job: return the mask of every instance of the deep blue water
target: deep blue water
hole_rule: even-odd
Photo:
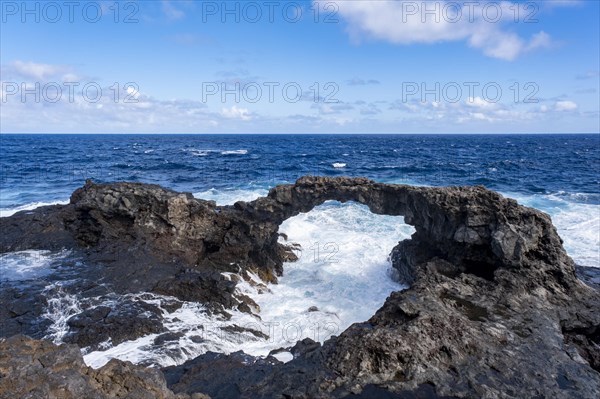
[[[31,203],[64,200],[89,177],[97,181],[113,181],[122,180],[155,183],[180,191],[200,192],[210,189],[269,187],[275,184],[293,181],[303,174],[365,176],[379,181],[431,185],[483,185],[491,189],[509,193],[570,195],[573,200],[598,205],[600,194],[600,135],[325,135],[44,135],[0,135],[0,208],[7,209]],[[333,163],[346,164],[344,168],[333,168]]]

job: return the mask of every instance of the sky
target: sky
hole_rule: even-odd
[[[600,133],[599,97],[600,67],[600,0],[506,1],[392,1],[364,0],[312,1],[177,1],[173,0],[87,1],[1,1],[0,57],[1,79],[0,133]]]

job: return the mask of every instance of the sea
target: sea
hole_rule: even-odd
[[[98,182],[126,181],[152,183],[226,205],[263,196],[274,185],[292,183],[302,175],[345,176],[364,176],[379,182],[426,186],[481,185],[549,214],[570,256],[580,265],[600,268],[600,135],[531,135],[252,135],[24,135],[0,134],[0,217],[46,205],[68,203],[70,194],[88,179]],[[43,283],[47,304],[44,317],[51,322],[45,337],[59,344],[69,329],[67,319],[91,306],[117,306],[124,300],[146,301],[161,307],[165,329],[176,334],[174,340],[157,343],[158,333],[114,345],[109,339],[99,348],[82,348],[86,364],[98,368],[113,357],[153,366],[175,365],[209,351],[227,353],[242,350],[255,357],[273,354],[284,362],[293,358],[288,348],[304,337],[321,342],[344,331],[350,324],[367,320],[380,307],[391,292],[407,288],[394,280],[388,255],[395,245],[415,232],[401,217],[374,215],[362,204],[327,202],[309,212],[286,220],[279,230],[300,246],[298,262],[284,264],[284,274],[275,285],[241,283],[237,290],[253,298],[260,307],[260,314],[254,315],[233,311],[229,319],[209,314],[201,304],[186,302],[177,310],[165,305],[174,299],[149,293],[83,298],[68,288],[73,275],[61,275],[62,265],[74,261],[67,250],[54,253],[34,249],[0,255],[0,288]],[[225,328],[234,325],[261,332],[265,335]]]

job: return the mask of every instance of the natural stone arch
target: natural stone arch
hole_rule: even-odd
[[[276,186],[267,196],[248,203],[236,203],[235,208],[242,211],[250,219],[264,221],[277,226],[288,218],[308,211],[328,200],[334,200],[342,202],[353,201],[366,205],[373,213],[396,216],[404,216],[405,222],[416,229],[411,240],[402,241],[392,252],[392,257],[403,281],[409,283],[414,281],[419,266],[434,257],[446,260],[455,266],[453,270],[445,270],[446,273],[468,272],[489,279],[493,279],[495,270],[501,267],[515,267],[534,261],[536,252],[549,250],[556,258],[547,260],[549,264],[565,263],[572,265],[572,261],[561,251],[551,250],[561,246],[561,241],[549,217],[545,213],[518,205],[516,201],[504,197],[483,187],[456,187],[438,188],[378,183],[362,178],[302,177],[295,184]],[[276,239],[273,234],[271,245]]]
[[[305,177],[293,184],[275,187],[267,197],[226,207],[151,185],[127,183],[97,184],[90,182],[73,194],[70,205],[45,207],[0,219],[0,252],[34,249],[73,248],[86,260],[85,274],[95,274],[122,292],[150,290],[204,303],[218,312],[235,307],[244,310],[244,298],[234,296],[236,281],[225,279],[222,272],[236,272],[242,278],[246,270],[258,271],[266,281],[274,281],[290,251],[277,242],[279,225],[283,220],[327,200],[356,201],[367,205],[373,212],[404,216],[406,222],[416,228],[411,240],[402,242],[393,250],[394,264],[412,284],[409,289],[391,294],[381,308],[367,322],[355,324],[322,346],[312,342],[300,342],[292,349],[295,359],[283,366],[265,362],[247,363],[243,355],[200,357],[172,370],[170,382],[180,391],[192,392],[195,387],[234,382],[243,396],[346,397],[351,392],[396,392],[400,397],[414,392],[461,397],[499,397],[518,390],[521,396],[573,397],[574,392],[582,397],[596,398],[600,381],[598,369],[599,294],[594,284],[587,285],[576,277],[573,261],[568,257],[547,214],[520,205],[482,187],[427,188],[376,183],[365,179]],[[27,318],[0,313],[1,320],[19,324]],[[257,377],[242,380],[231,365]]]
[[[412,283],[430,259],[437,258],[445,260],[447,266],[437,270],[450,276],[466,272],[491,280],[498,277],[498,270],[532,268],[541,273],[551,272],[564,284],[575,279],[574,264],[564,251],[549,217],[540,211],[518,205],[515,201],[481,187],[423,187],[378,183],[364,178],[324,177],[306,176],[292,184],[276,186],[266,196],[250,202],[239,202],[231,206],[217,206],[214,202],[194,198],[191,194],[174,192],[155,185],[132,183],[96,184],[90,181],[74,192],[69,205],[46,207],[0,219],[3,234],[0,238],[0,252],[33,249],[85,248],[89,260],[100,262],[110,256],[110,267],[98,269],[98,276],[124,292],[150,290],[188,300],[218,303],[226,308],[238,306],[238,301],[232,297],[236,283],[222,279],[221,273],[252,270],[268,282],[275,282],[285,260],[293,260],[293,253],[278,242],[280,224],[288,218],[310,210],[328,200],[353,201],[366,205],[373,213],[404,217],[406,223],[416,228],[412,238],[402,242],[391,251],[394,264],[404,282]],[[126,281],[122,278],[124,273],[130,277]]]

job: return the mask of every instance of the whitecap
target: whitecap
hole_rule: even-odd
[[[594,267],[600,267],[600,205],[593,203],[581,203],[581,199],[591,199],[585,194],[560,192],[555,194],[543,195],[508,194],[507,196],[517,199],[520,204],[536,208],[550,215],[559,235],[563,240],[564,248],[577,264]]]
[[[195,198],[207,200],[214,200],[219,205],[232,205],[236,202],[241,201],[250,202],[262,196],[266,196],[268,194],[268,190],[259,188],[253,189],[229,189],[219,190],[212,188],[202,192],[198,192],[193,194]]]
[[[61,344],[65,336],[69,331],[69,327],[67,323],[68,319],[82,311],[81,304],[77,296],[64,291],[60,282],[49,285],[45,288],[44,293],[47,298],[47,305],[45,311],[41,316],[51,321],[47,334],[45,338],[51,340],[57,344]]]
[[[214,151],[206,150],[200,150],[196,151],[192,151],[191,154],[195,156],[199,156],[204,157],[209,155],[209,154]]]
[[[68,255],[69,251],[52,252],[47,250],[28,250],[24,251],[12,252],[5,253],[0,255],[0,280],[21,281],[36,279],[40,278],[52,273],[52,266],[59,261]]]
[[[253,290],[242,282],[240,289],[247,289],[246,293],[260,306],[261,324],[271,326],[270,344],[255,342],[249,343],[244,350],[249,354],[266,356],[270,350],[294,345],[297,340],[308,338],[321,342],[340,333],[354,323],[368,320],[383,304],[389,293],[407,288],[392,279],[392,268],[388,258],[392,249],[399,241],[410,237],[415,228],[405,224],[402,217],[373,215],[366,206],[354,203],[341,204],[336,202],[328,202],[310,211],[287,220],[279,227],[288,237],[287,243],[298,243],[302,247],[297,253],[299,261],[285,264],[283,276],[279,278],[278,284],[269,285],[261,291]]]
[[[293,360],[294,356],[289,352],[285,351],[281,352],[279,352],[272,355],[274,357],[280,361],[285,363],[290,361]]]
[[[210,314],[202,304],[191,302],[181,302],[175,298],[151,293],[129,294],[123,297],[152,304],[159,307],[162,312],[164,326],[166,331],[180,334],[178,338],[157,344],[154,342],[161,334],[151,334],[126,341],[114,346],[109,342],[105,342],[100,350],[90,351],[83,349],[84,359],[87,365],[96,368],[101,367],[111,359],[115,358],[136,363],[156,364],[163,367],[177,365],[210,351],[228,354],[236,351],[243,350],[249,342],[256,341],[266,342],[264,338],[243,330],[243,328],[251,328],[258,320],[256,316],[234,310],[229,311],[232,318],[228,319]],[[164,304],[178,302],[182,305],[174,310]],[[240,331],[231,331],[226,328],[235,326],[242,327]]]
[[[338,169],[344,168],[348,165],[345,163],[334,163],[333,162],[332,167]]]
[[[212,153],[218,152],[221,150],[207,149],[206,149],[186,148],[185,147],[182,151],[191,153],[191,155],[196,156],[202,156],[202,157],[210,155]]]
[[[221,152],[221,155],[246,155],[248,152],[249,151],[244,149],[241,149],[237,150],[226,150]]]
[[[181,334],[175,340],[154,344],[160,334],[152,334],[112,346],[108,342],[103,349],[83,354],[86,364],[96,368],[105,364],[112,358],[162,366],[176,365],[210,351],[228,354],[241,350],[253,356],[266,356],[272,351],[293,346],[299,339],[310,338],[322,343],[333,335],[340,333],[353,323],[367,320],[382,305],[389,293],[406,288],[393,280],[388,255],[399,240],[409,238],[415,229],[403,223],[402,217],[373,215],[366,206],[353,203],[343,204],[328,202],[307,213],[291,218],[284,222],[280,229],[288,235],[288,240],[301,244],[300,261],[284,264],[284,273],[277,284],[266,284],[251,272],[237,284],[236,293],[250,296],[258,305],[261,310],[255,309],[256,315],[230,310],[230,319],[209,314],[202,304],[183,301],[177,310],[163,305],[165,301],[177,301],[176,299],[155,294],[132,294],[127,296],[153,304],[162,308],[164,324],[167,331]],[[287,349],[274,355],[282,361],[288,361],[293,358]],[[227,278],[234,278],[233,273],[222,273]]]
[[[0,217],[6,217],[11,216],[20,211],[24,211],[33,210],[39,207],[45,206],[56,205],[65,205],[69,203],[69,200],[61,200],[63,201],[45,202],[35,202],[9,208],[0,208]]]

